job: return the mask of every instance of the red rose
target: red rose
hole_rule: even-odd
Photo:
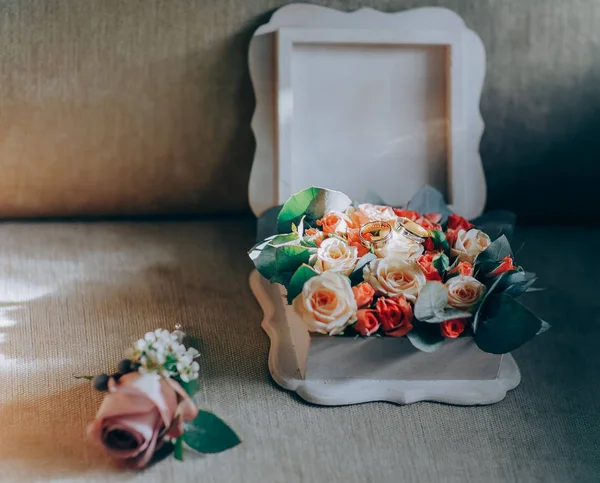
[[[428,252],[417,259],[417,263],[421,268],[425,276],[428,281],[443,281],[439,273],[433,264],[433,258],[439,253],[432,252],[434,253]]]
[[[448,229],[457,230],[457,231],[461,229],[468,231],[475,226],[470,223],[464,218],[460,216],[455,214],[451,214],[448,218]]]
[[[324,234],[322,231],[318,230],[315,228],[310,228],[305,230],[304,235],[308,237],[314,238],[315,245],[319,248],[324,238]]]
[[[435,245],[432,238],[430,237],[428,237],[424,243],[424,247],[425,251],[432,251],[435,249]]]
[[[352,327],[359,333],[364,336],[369,336],[375,333],[379,329],[380,325],[377,316],[377,312],[372,309],[361,309],[357,311],[357,321]]]
[[[442,335],[448,338],[456,338],[462,333],[463,333],[466,327],[466,319],[450,319],[452,320],[445,321],[440,324],[441,330]]]
[[[502,259],[499,266],[496,269],[489,273],[489,276],[497,276],[508,271],[516,270],[512,257],[508,255]]]
[[[467,262],[460,262],[458,265],[448,272],[450,274],[457,274],[467,276],[472,276],[473,274],[473,267],[471,263]]]
[[[373,287],[368,283],[364,282],[352,288],[356,302],[358,307],[363,307],[370,304],[372,302],[375,291]]]
[[[376,303],[376,309],[379,320],[386,335],[394,337],[401,337],[407,334],[412,328],[412,323],[413,311],[411,306],[402,294],[398,297],[392,298],[379,298]]]
[[[429,213],[431,214],[426,214],[419,217],[415,222],[419,224],[428,230],[441,230],[441,226],[438,224],[442,217],[441,214],[433,213]]]
[[[455,244],[458,236],[458,230],[452,229],[448,229],[445,234],[447,240],[450,246],[450,247],[454,247]]]

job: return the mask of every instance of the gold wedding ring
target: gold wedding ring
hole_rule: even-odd
[[[417,223],[407,218],[403,217],[398,217],[397,229],[398,233],[411,240],[421,244],[424,243],[429,234],[428,230],[423,227]]]
[[[392,227],[388,222],[375,221],[364,224],[360,228],[359,233],[359,237],[363,245],[368,248],[379,249],[384,247],[391,240],[392,234]]]

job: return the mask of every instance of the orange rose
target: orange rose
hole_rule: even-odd
[[[352,327],[359,333],[364,336],[369,336],[375,333],[379,329],[380,325],[376,315],[378,313],[374,310],[370,309],[361,309],[357,311],[357,322]]]
[[[308,237],[314,237],[314,241],[316,246],[319,248],[324,238],[324,233],[319,230],[315,228],[310,228],[306,230],[305,231],[304,235]]]
[[[373,301],[373,297],[375,293],[374,288],[368,283],[364,282],[352,288],[353,293],[358,307],[363,307],[369,305]]]
[[[352,222],[347,216],[340,212],[333,211],[324,215],[321,219],[316,221],[317,225],[320,226],[325,234],[331,234],[336,233],[341,234],[345,234],[348,228],[353,226]]]
[[[497,276],[508,271],[516,270],[512,257],[508,255],[502,259],[499,266],[496,269],[489,273],[489,276]]]
[[[358,250],[358,256],[359,258],[363,256],[369,252],[369,249],[363,245],[360,239],[359,233],[360,229],[356,228],[352,228],[347,231],[347,238],[349,245],[356,247]]]
[[[441,330],[442,335],[448,338],[456,338],[462,333],[463,333],[466,327],[466,319],[450,319],[452,320],[445,321],[440,324]]]
[[[386,335],[394,337],[401,337],[407,334],[412,328],[412,323],[413,311],[411,306],[404,296],[401,295],[394,298],[379,298],[376,303],[376,309],[378,316],[380,322]]]
[[[434,252],[428,252],[417,259],[417,262],[421,268],[425,276],[428,281],[442,281],[441,276],[437,270],[433,265],[433,258],[438,254]]]
[[[416,222],[420,215],[415,211],[403,209],[399,209],[397,208],[393,210],[396,215],[400,217],[403,217]]]
[[[457,230],[457,231],[461,229],[467,231],[475,226],[470,223],[464,218],[460,216],[455,214],[451,214],[448,218],[448,229]]]
[[[473,274],[473,267],[471,263],[467,262],[460,262],[459,264],[450,271],[447,273],[452,274],[456,274],[468,276],[472,276]]]

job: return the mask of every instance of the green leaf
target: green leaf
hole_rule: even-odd
[[[179,461],[183,461],[183,437],[178,437],[180,438],[177,438],[175,443],[173,452],[175,459]]]
[[[469,312],[461,311],[447,306],[448,296],[445,286],[440,282],[430,280],[420,292],[414,307],[414,315],[419,321],[431,324],[436,324],[446,320],[471,317],[473,315]]]
[[[440,249],[447,253],[451,252],[450,251],[450,246],[447,240],[445,235],[442,231],[438,230],[429,230],[429,236],[432,240],[434,244],[435,249]]]
[[[287,302],[291,305],[293,300],[300,294],[305,283],[311,278],[319,274],[318,272],[308,265],[303,263],[294,274],[291,279],[288,286],[287,291]]]
[[[386,205],[386,204],[380,196],[380,195],[369,189],[366,194],[364,199],[364,203],[368,203],[376,205]]]
[[[199,389],[199,381],[198,379],[192,380],[188,382],[185,382],[178,378],[177,377],[177,382],[180,382],[179,383],[189,396],[193,396]]]
[[[472,325],[472,329],[475,334],[477,330],[480,320],[482,316],[482,308],[485,304],[488,297],[497,291],[496,289],[506,276],[507,276],[508,271],[499,276],[495,279],[490,287],[488,287],[486,292],[483,297],[475,314]]]
[[[317,187],[312,187],[294,194],[283,206],[277,218],[278,232],[283,233],[289,232],[292,223],[298,223],[304,214],[310,222],[320,218],[329,211],[343,211],[351,205],[351,199],[341,192]]]
[[[490,244],[485,250],[478,255],[475,261],[475,265],[480,266],[484,262],[492,261],[493,262],[498,262],[510,254],[512,257],[512,250],[506,236],[502,235],[497,239]]]
[[[516,297],[524,293],[538,280],[534,273],[521,271],[511,271],[509,272],[504,272],[507,274],[502,279],[498,285],[496,291],[505,293],[513,297]]]
[[[352,285],[353,286],[360,284],[363,280],[363,268],[367,265],[372,261],[377,259],[377,256],[372,253],[367,253],[362,257],[358,260],[357,264],[352,272],[349,277]]]
[[[275,244],[282,240],[287,240],[288,238],[276,237],[265,244],[260,245],[253,252],[258,254],[253,258],[252,252],[250,255],[258,271],[272,283],[285,281],[289,282],[291,276],[303,263],[307,263],[314,249],[296,244],[291,244],[288,242],[281,244]],[[294,242],[298,241],[297,234],[295,238]],[[289,277],[286,273],[290,273]]]
[[[475,335],[475,342],[480,349],[486,352],[496,354],[504,354],[516,349],[534,337],[542,328],[542,321],[525,307],[507,294],[502,293],[498,294],[492,294],[482,308],[482,317]]]
[[[417,319],[425,322],[432,318],[434,318],[437,313],[442,312],[447,304],[448,298],[447,290],[441,282],[433,281],[428,281],[419,294],[414,307],[414,314]]]
[[[424,352],[434,352],[439,349],[444,341],[444,338],[441,332],[439,324],[430,324],[417,321],[413,319],[412,326],[413,324],[413,328],[407,335],[407,337],[414,347]]]
[[[186,444],[196,451],[203,453],[218,453],[231,448],[239,444],[240,440],[236,433],[219,418],[211,412],[201,410],[193,421],[184,425],[184,430],[183,439]]]
[[[448,256],[443,253],[434,256],[432,262],[433,266],[442,277],[449,268],[449,260]]]
[[[438,213],[442,215],[441,224],[445,223],[448,215],[452,213],[445,201],[443,194],[431,186],[426,185],[417,192],[407,205],[406,209],[415,211],[421,214]]]

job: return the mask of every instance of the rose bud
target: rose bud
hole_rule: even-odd
[[[488,274],[488,276],[497,276],[508,271],[512,271],[516,270],[512,257],[508,255],[503,258],[497,268]]]
[[[393,298],[379,298],[376,303],[376,311],[383,330],[387,336],[397,337],[401,337],[407,334],[413,328],[411,323],[413,315],[412,307],[403,295]]]
[[[118,383],[111,378],[108,382],[108,392],[101,405],[95,420],[87,428],[88,436],[103,445],[107,453],[127,468],[141,468],[147,465],[156,451],[164,444],[164,438],[177,438],[183,434],[183,421],[193,420],[199,411],[188,395],[178,383],[170,378],[164,378],[155,373],[145,374],[133,372],[121,377]]]
[[[473,266],[471,263],[467,262],[460,262],[458,265],[448,272],[449,275],[455,275],[453,274],[468,276],[472,276],[473,274]]]
[[[92,381],[92,385],[94,389],[101,392],[109,390],[108,389],[108,382],[110,378],[107,374],[100,374],[96,376],[95,376]]]
[[[466,319],[450,319],[452,320],[445,321],[440,324],[441,328],[441,332],[444,337],[451,338],[456,338],[462,333],[463,333],[466,327]]]
[[[377,332],[380,326],[380,324],[377,318],[377,311],[372,309],[361,309],[357,311],[357,321],[352,327],[360,334],[364,336],[369,336]]]
[[[373,297],[375,293],[374,288],[368,283],[364,282],[352,288],[353,294],[359,308],[369,305],[373,301]]]

